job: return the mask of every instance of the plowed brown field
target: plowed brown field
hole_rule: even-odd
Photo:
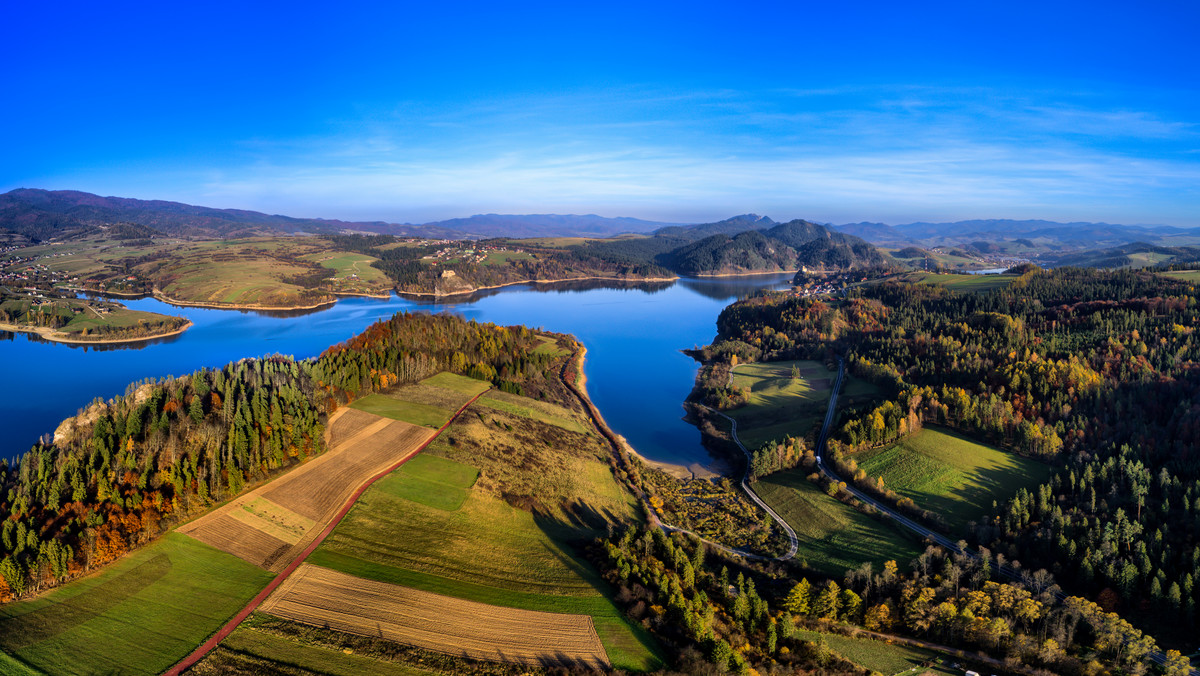
[[[470,658],[538,665],[580,664],[607,669],[612,667],[589,616],[540,612],[499,607],[365,579],[304,563],[261,605],[260,611],[303,623],[366,636],[374,636],[448,654]]]
[[[366,481],[413,452],[437,431],[344,407],[330,421],[330,450],[264,486],[239,497],[209,514],[179,528],[180,532],[269,570],[280,570],[318,534],[355,490]]]

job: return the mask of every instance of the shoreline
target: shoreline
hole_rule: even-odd
[[[182,333],[193,326],[193,322],[188,319],[183,326],[170,332],[132,338],[121,338],[90,340],[73,339],[65,336],[70,336],[49,327],[25,327],[8,323],[0,322],[0,330],[15,332],[36,334],[45,339],[53,342],[76,345],[100,345],[142,342],[178,335]]]
[[[487,286],[475,287],[467,290],[444,293],[421,291],[395,291],[398,295],[442,298],[469,294],[481,291],[525,284],[548,284],[581,281],[600,281],[625,282],[635,284],[679,281],[680,277],[660,278],[631,278],[586,276],[558,279],[548,279],[522,280]]]
[[[337,303],[337,298],[309,305],[283,306],[247,305],[178,300],[156,291],[151,297],[167,304],[179,307],[192,307],[210,309],[260,311],[284,311],[317,309]]]
[[[583,399],[596,425],[606,431],[621,448],[647,466],[664,472],[678,479],[704,479],[721,478],[729,476],[719,470],[726,469],[723,461],[710,455],[711,462],[707,465],[695,462],[688,465],[652,460],[639,453],[624,437],[611,429],[590,397],[586,388],[587,379],[583,367],[587,349],[582,343],[577,340],[579,347],[577,353],[579,377],[574,385],[578,396]]]
[[[340,291],[332,292],[334,296],[341,297],[362,297],[371,298],[379,300],[386,300],[391,298],[391,288],[387,293],[376,294]],[[296,308],[300,310],[305,308]]]
[[[800,271],[798,268],[793,270],[758,271],[727,273],[698,273],[690,276],[698,278],[740,277],[790,274],[794,275]]]

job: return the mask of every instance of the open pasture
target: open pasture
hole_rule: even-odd
[[[912,283],[943,286],[952,290],[965,293],[982,293],[1007,287],[1018,276],[1009,274],[942,274],[926,272],[912,272],[900,278]]]
[[[523,663],[533,666],[557,664],[578,664],[603,669],[611,665],[588,615],[560,614],[507,608],[455,598],[353,576],[304,563],[262,605],[261,612],[333,630],[378,637],[466,658]]]
[[[476,468],[428,454],[420,454],[376,484],[381,490],[391,495],[444,511],[455,511],[461,507],[467,496],[467,491],[475,482],[480,472]]]
[[[1182,280],[1194,283],[1200,282],[1200,270],[1177,270],[1173,271],[1165,271],[1160,274],[1176,279]]]
[[[571,544],[603,534],[608,518],[634,518],[633,502],[613,477],[596,439],[475,403],[415,459],[365,492],[353,509],[307,561],[356,576],[499,606],[591,616],[610,658],[619,669],[646,670],[660,663],[647,636],[631,627],[606,595],[609,590]],[[467,489],[465,470],[457,478],[467,498],[453,511],[405,493],[406,473],[445,481],[465,466],[481,468],[478,480]],[[454,460],[457,466],[437,463],[443,459]]]
[[[827,495],[817,486],[807,480],[803,469],[792,469],[770,475],[755,483],[755,491],[794,528],[800,541],[797,559],[806,562],[808,567],[838,579],[848,570],[870,561],[879,571],[886,560],[893,560],[903,564],[920,555],[921,548],[897,526],[885,521],[878,521]]]
[[[432,386],[456,392],[466,396],[461,401],[460,406],[466,403],[471,398],[488,390],[492,385],[487,381],[456,374],[444,371],[421,381],[423,385]]]
[[[306,255],[302,259],[319,263],[322,267],[332,270],[335,278],[342,280],[349,278],[355,278],[365,283],[380,282],[386,284],[388,279],[381,270],[370,265],[379,259],[365,254],[341,252],[320,252]]]
[[[489,251],[481,263],[485,265],[502,265],[515,260],[532,260],[536,257],[529,253],[524,251]]]
[[[941,428],[928,427],[891,445],[858,453],[853,456],[861,467],[870,477],[882,477],[886,486],[911,499],[919,506],[940,515],[954,528],[961,531],[970,522],[982,518],[991,507],[993,501],[1003,502],[1022,488],[1031,488],[1049,479],[1051,472],[1048,465],[997,449]]]
[[[303,291],[300,286],[284,282],[283,278],[308,273],[307,267],[286,263],[272,257],[248,255],[214,264],[212,260],[197,256],[186,257],[164,270],[160,290],[168,297],[188,302],[224,304],[274,306],[297,304]]]
[[[538,354],[548,354],[557,357],[569,355],[571,350],[559,346],[557,339],[549,336],[537,336],[542,343],[535,348],[534,352]]]
[[[228,554],[184,536],[173,533],[133,553],[96,574],[65,585],[38,598],[0,607],[0,647],[13,658],[47,674],[158,674],[184,657],[246,604],[272,578],[271,574]],[[0,660],[0,672],[13,673],[6,664]]]
[[[585,433],[586,429],[576,414],[564,408],[552,404],[496,390],[487,394],[478,401],[479,406],[500,411],[550,424],[572,432]]]
[[[748,404],[727,413],[738,422],[739,439],[752,450],[771,440],[780,439],[786,435],[807,436],[824,415],[832,382],[837,373],[829,371],[823,363],[812,361],[779,361],[741,364],[733,371],[732,384],[735,388],[749,388]],[[793,366],[797,371],[797,378],[792,375]]]
[[[794,634],[799,638],[816,643],[823,642],[832,650],[847,659],[874,672],[883,674],[918,673],[949,674],[960,674],[963,670],[952,670],[944,666],[922,667],[924,663],[931,662],[936,665],[946,659],[939,654],[930,650],[876,640],[865,637],[855,637],[798,629]]]
[[[352,403],[349,407],[375,415],[420,426],[439,428],[446,423],[454,412],[452,408],[413,401],[409,401],[385,394],[371,394]]]
[[[326,453],[305,463],[271,482],[239,497],[204,516],[180,527],[178,531],[272,571],[282,569],[292,557],[312,540],[363,482],[412,453],[433,435],[433,431],[402,422],[376,418],[374,422],[364,420],[365,413],[355,412],[335,417],[330,437],[337,440]]]

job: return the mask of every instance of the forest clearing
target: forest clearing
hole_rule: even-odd
[[[856,453],[851,456],[869,476],[882,478],[885,486],[914,501],[918,507],[929,510],[943,519],[957,532],[962,532],[970,522],[984,518],[994,502],[1006,499],[1022,488],[1031,489],[1050,478],[1051,472],[1049,465],[995,448],[942,428],[927,427],[890,445]]]

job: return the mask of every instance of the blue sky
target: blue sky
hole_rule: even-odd
[[[593,213],[696,222],[747,212],[834,222],[1026,218],[1200,226],[1200,5],[1193,3],[773,3],[521,3],[515,8],[493,3],[303,3],[195,5],[106,3],[15,3],[6,8],[6,35],[0,46],[6,81],[0,115],[6,137],[0,159],[0,188],[41,187],[309,216],[417,222],[482,213]]]

